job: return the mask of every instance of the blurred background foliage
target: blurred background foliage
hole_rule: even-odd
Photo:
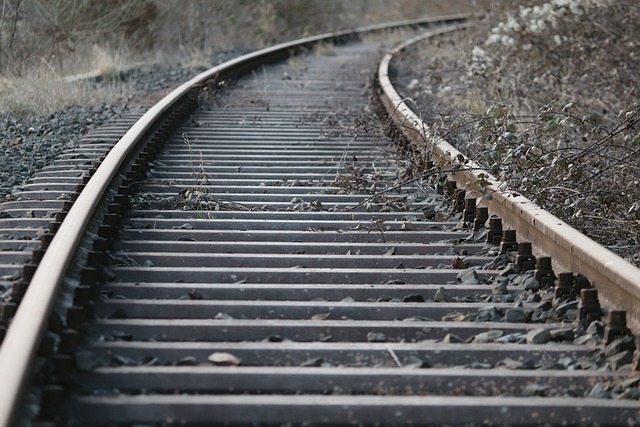
[[[477,0],[457,0],[444,2],[436,0],[324,0],[320,1],[302,0],[0,0],[0,76],[21,76],[33,69],[45,66],[65,74],[84,71],[91,68],[96,51],[109,52],[129,60],[180,60],[193,55],[205,56],[218,51],[248,50],[308,35],[374,23],[475,10],[480,8]]]

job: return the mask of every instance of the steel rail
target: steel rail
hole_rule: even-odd
[[[155,126],[164,114],[195,90],[206,85],[219,85],[226,79],[254,68],[258,65],[285,58],[293,53],[323,42],[338,42],[368,33],[405,27],[462,22],[470,16],[465,14],[397,22],[319,35],[281,44],[242,56],[205,71],[177,88],[150,109],[131,128],[118,142],[108,154],[75,202],[52,240],[33,277],[10,325],[0,348],[0,372],[3,378],[0,384],[0,426],[10,426],[17,413],[17,409],[32,371],[35,354],[43,334],[57,294],[89,224],[104,195],[117,177],[120,169],[131,155],[137,151],[146,133]]]
[[[637,334],[640,330],[640,270],[617,255],[597,243],[517,192],[501,189],[505,186],[477,163],[469,160],[458,150],[438,135],[414,112],[395,89],[389,77],[389,67],[394,57],[412,45],[436,34],[443,34],[467,28],[467,23],[448,27],[413,38],[399,45],[386,55],[381,62],[378,71],[378,83],[382,92],[382,100],[386,109],[412,144],[426,153],[430,152],[433,160],[450,164],[451,173],[459,188],[463,188],[478,199],[494,213],[502,218],[505,224],[515,229],[524,240],[530,241],[541,252],[552,257],[556,266],[567,271],[578,272],[587,277],[593,286],[597,288],[603,301],[627,312],[628,326]],[[490,198],[484,196],[490,194]]]

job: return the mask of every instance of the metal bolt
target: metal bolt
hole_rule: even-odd
[[[517,251],[518,245],[516,238],[516,230],[503,230],[502,239],[500,245],[500,253],[503,254],[508,252]]]
[[[555,275],[552,268],[552,261],[551,257],[538,257],[536,261],[536,268],[534,274],[536,278],[541,285],[543,284],[545,278],[550,278],[553,280],[555,279]]]
[[[95,291],[93,287],[89,285],[78,285],[74,290],[74,304],[83,305],[91,301],[95,295]]]
[[[43,249],[34,249],[31,256],[31,262],[34,264],[38,264],[42,259],[46,251]]]
[[[41,247],[42,249],[46,249],[50,244],[53,238],[54,234],[51,233],[47,231],[46,231],[42,234],[41,234],[39,238]]]
[[[68,308],[67,313],[67,324],[72,327],[80,326],[84,324],[87,318],[87,313],[85,307],[79,306],[73,306]]]
[[[44,334],[41,339],[39,346],[36,352],[41,356],[48,358],[52,357],[55,352],[55,345],[56,343],[52,335],[48,334]]]
[[[578,274],[574,275],[574,280],[573,291],[574,295],[578,295],[583,289],[587,289],[592,287],[588,279],[583,275],[578,273]]]
[[[50,232],[53,233],[57,232],[61,225],[61,222],[59,221],[50,221],[48,227]]]
[[[34,275],[37,268],[37,264],[33,264],[29,263],[30,264],[24,264],[22,268],[22,279],[27,282],[30,282]]]
[[[5,303],[0,303],[0,320],[8,320],[14,317],[15,313],[17,309],[17,304],[12,302],[3,302]]]
[[[55,381],[64,384],[69,384],[69,374],[74,371],[74,359],[70,355],[64,354],[54,354],[52,360],[53,358],[53,373]]]
[[[108,225],[107,225],[102,224],[98,226],[98,236],[102,238],[108,239],[117,238],[117,231],[115,228]]]
[[[54,221],[62,223],[66,217],[67,213],[68,212],[62,212],[58,211],[60,212],[55,212],[53,215]]]
[[[520,268],[522,272],[532,270],[535,268],[536,259],[532,252],[532,244],[529,242],[519,242],[518,245],[518,253],[516,259],[516,263]]]
[[[89,251],[88,250],[87,257],[87,265],[91,267],[95,267],[97,268],[103,266],[105,262],[106,257],[105,252]]]
[[[81,274],[81,283],[86,284],[94,284],[98,283],[99,279],[98,269],[89,267],[87,267],[82,269]]]
[[[113,203],[121,206],[125,208],[129,206],[129,198],[123,194],[115,194],[113,198]]]
[[[476,215],[474,221],[474,231],[478,231],[485,226],[486,221],[489,219],[488,208],[486,207],[481,207],[476,209]]]
[[[50,415],[59,412],[64,403],[66,393],[64,387],[60,385],[47,385],[42,388],[41,408],[43,415]]]
[[[465,222],[471,222],[474,220],[476,213],[476,199],[472,198],[469,198],[464,200],[463,220]]]
[[[578,305],[579,315],[579,320],[585,320],[590,321],[599,320],[602,316],[602,310],[598,298],[598,294],[596,289],[590,288],[588,289],[582,289],[580,292],[580,301]]]
[[[126,216],[126,209],[123,205],[116,203],[109,203],[107,207],[107,212],[110,214],[114,214],[121,218],[125,216]]]
[[[453,208],[453,212],[458,213],[463,212],[464,208],[465,198],[465,194],[464,190],[456,190],[455,192]]]
[[[73,205],[74,204],[70,201],[64,201],[62,207],[62,211],[68,212],[71,208]]]
[[[135,176],[139,177],[142,176],[146,169],[144,165],[140,163],[133,163],[135,164],[131,165],[131,172],[136,175]]]
[[[104,238],[99,237],[94,239],[92,247],[93,251],[104,252],[111,250],[112,249],[111,240]]]
[[[29,284],[27,281],[16,282],[12,283],[11,288],[11,294],[10,301],[15,303],[19,303],[23,298],[25,294]]]
[[[121,216],[117,214],[113,213],[108,213],[104,215],[104,223],[109,225],[115,228],[118,228],[122,226]]]
[[[501,218],[494,217],[489,219],[489,225],[486,242],[493,245],[499,245],[501,240],[503,231],[502,228],[502,222]]]
[[[607,321],[607,325],[605,329],[604,339],[607,344],[611,343],[614,339],[620,336],[631,335],[631,330],[627,327],[626,318],[626,311],[622,310],[614,310],[609,312]]]
[[[125,181],[124,179],[122,185],[118,187],[118,194],[119,194],[126,197],[127,196],[130,194],[131,190],[129,186],[130,185],[125,185],[124,182]],[[125,180],[128,181],[130,180]]]
[[[80,341],[80,336],[77,330],[73,329],[64,329],[60,334],[60,343],[58,349],[60,353],[67,354],[71,354],[76,350],[79,345]]]

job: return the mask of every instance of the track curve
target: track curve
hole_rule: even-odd
[[[357,424],[602,423],[638,421],[638,376],[628,371],[629,333],[621,330],[618,347],[604,346],[607,333],[596,312],[575,299],[581,279],[574,275],[567,295],[532,283],[549,273],[541,266],[527,274],[518,274],[516,256],[487,244],[482,220],[474,231],[470,217],[448,216],[442,208],[448,199],[412,181],[400,186],[403,157],[395,157],[395,142],[377,133],[360,132],[351,125],[367,114],[367,79],[379,53],[379,42],[353,42],[332,47],[324,54],[306,55],[257,69],[227,86],[224,66],[205,73],[177,91],[189,96],[179,103],[177,95],[156,108],[165,123],[137,123],[141,133],[122,139],[131,145],[108,154],[121,166],[133,159],[133,166],[106,172],[117,183],[98,187],[100,193],[112,193],[112,202],[88,202],[97,211],[91,220],[67,215],[70,227],[86,224],[92,235],[67,244],[80,245],[82,261],[62,288],[72,288],[65,301],[42,303],[67,312],[64,325],[50,326],[56,353],[46,366],[41,419],[72,425],[129,424]],[[257,62],[289,55],[293,43],[231,62],[236,72],[255,69]],[[167,113],[173,102],[181,104],[178,113]],[[302,40],[303,47],[326,38]],[[37,272],[27,292],[37,289]],[[197,95],[193,86],[213,93]],[[0,353],[3,370],[9,358]]]

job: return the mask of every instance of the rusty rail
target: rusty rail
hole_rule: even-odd
[[[426,36],[420,36],[400,44],[382,59],[378,72],[379,84],[383,94],[382,99],[387,111],[401,127],[405,135],[416,147],[431,153],[433,159],[457,166],[462,170],[451,173],[459,188],[464,188],[496,214],[509,226],[517,230],[523,239],[531,242],[539,251],[551,256],[559,269],[584,274],[597,289],[603,300],[610,305],[627,311],[630,328],[638,333],[640,327],[640,270],[532,202],[521,194],[507,190],[498,190],[503,184],[473,161],[463,164],[458,160],[466,158],[463,154],[433,131],[407,104],[395,89],[389,77],[389,68],[394,56],[416,43],[424,40]],[[466,28],[467,23],[439,30],[441,34]],[[491,193],[491,199],[484,197],[483,193]]]
[[[155,126],[164,115],[196,89],[206,85],[216,85],[221,81],[265,63],[288,57],[295,52],[322,42],[339,42],[371,32],[411,26],[461,22],[468,18],[467,14],[406,21],[320,35],[281,44],[245,55],[205,71],[177,88],[148,111],[125,135],[108,154],[72,207],[50,244],[34,275],[11,323],[0,349],[0,371],[3,377],[0,388],[0,426],[11,426],[16,410],[32,371],[35,352],[39,344],[57,295],[76,252],[80,246],[84,234],[104,195],[108,193],[124,164],[139,148],[143,136]]]

